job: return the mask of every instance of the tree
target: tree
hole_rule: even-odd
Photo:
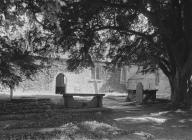
[[[44,48],[49,49],[49,40],[50,34],[41,30],[35,23],[30,21],[30,18],[26,16],[27,10],[22,7],[18,10],[14,3],[10,1],[4,1],[0,7],[0,64],[0,81],[1,85],[5,86],[10,88],[10,99],[12,99],[13,93],[13,89],[21,82],[26,79],[32,79],[35,74],[45,66],[45,62],[42,55],[46,52]]]
[[[73,70],[79,67],[86,67],[94,64],[91,61],[99,59],[104,59],[109,56],[112,60],[112,63],[117,64],[126,64],[133,63],[147,65],[147,68],[161,68],[170,81],[171,89],[171,100],[173,105],[177,107],[184,104],[189,106],[191,94],[189,91],[192,68],[191,60],[192,56],[192,19],[191,21],[192,11],[190,8],[192,4],[191,0],[91,0],[57,0],[53,1],[45,0],[38,1],[18,0],[17,3],[25,2],[27,9],[33,13],[33,19],[41,24],[44,29],[51,31],[54,33],[57,46],[63,48],[63,52],[69,52],[70,54],[68,62],[70,70]],[[38,20],[39,13],[43,17],[41,21]]]
[[[69,62],[73,66],[85,66],[89,64],[94,57],[103,54],[103,48],[99,51],[101,47],[99,44],[103,44],[104,40],[106,44],[109,41],[115,42],[115,47],[111,44],[110,50],[113,62],[120,63],[127,63],[126,61],[138,62],[140,63],[147,64],[154,67],[154,65],[160,67],[167,76],[170,82],[171,88],[171,100],[174,106],[179,106],[182,104],[189,104],[189,98],[191,93],[187,92],[192,70],[191,60],[192,54],[191,39],[192,35],[191,24],[192,24],[191,17],[192,12],[190,8],[192,4],[189,0],[146,0],[142,1],[138,0],[129,0],[125,1],[117,0],[100,0],[90,1],[83,0],[79,1],[65,1],[65,5],[61,6],[61,10],[58,15],[58,19],[62,33],[60,39],[61,43],[64,47],[66,49],[72,53]],[[84,44],[77,48],[75,44],[77,42]],[[100,35],[102,30],[105,35]],[[133,36],[134,40],[129,39]],[[70,39],[72,42],[68,43]],[[74,65],[75,61],[77,65]]]

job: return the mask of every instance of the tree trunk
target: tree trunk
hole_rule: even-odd
[[[172,105],[174,108],[183,107],[189,107],[191,103],[189,94],[188,85],[188,80],[184,77],[182,76],[180,71],[177,70],[175,75],[173,77],[173,75],[169,77],[169,80],[171,88],[171,99]]]
[[[13,89],[14,88],[10,87],[10,100],[14,99],[13,98]]]

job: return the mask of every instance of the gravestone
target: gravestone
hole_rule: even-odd
[[[143,100],[143,86],[141,82],[139,82],[136,87],[136,103],[141,104],[142,104]]]
[[[65,76],[65,75],[61,73],[57,75],[56,80],[56,92],[55,90],[56,94],[65,94],[66,90]]]

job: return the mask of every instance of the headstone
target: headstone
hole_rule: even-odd
[[[136,103],[141,104],[142,104],[143,100],[143,86],[141,82],[139,82],[136,87]]]
[[[66,90],[65,92],[66,88],[65,79],[65,75],[61,73],[57,75],[56,80],[56,94],[65,94]]]

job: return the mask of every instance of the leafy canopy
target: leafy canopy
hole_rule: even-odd
[[[190,17],[191,13],[189,1],[177,0],[94,0],[31,0],[7,0],[9,1],[4,1],[0,8],[5,17],[9,19],[21,13],[26,13],[31,21],[41,27],[44,31],[48,32],[53,40],[49,40],[59,52],[69,53],[69,58],[68,62],[70,71],[82,67],[93,66],[92,62],[97,60],[104,61],[109,60],[114,64],[126,64],[135,63],[143,65],[146,65],[146,69],[160,67],[168,77],[172,74],[173,78],[177,70],[182,71],[183,76],[190,77],[192,68],[190,58],[192,57],[190,41],[191,33],[191,24]],[[11,16],[8,12],[12,3],[16,9]],[[50,47],[44,48],[45,50]]]
[[[21,82],[26,79],[32,79],[35,74],[44,67],[45,62],[43,58],[46,53],[50,48],[50,46],[52,38],[50,37],[52,34],[46,31],[44,31],[42,27],[39,27],[37,23],[33,22],[32,18],[28,15],[31,15],[29,10],[26,9],[26,4],[20,1],[2,1],[0,8],[0,57],[0,83],[5,86],[13,88]]]

